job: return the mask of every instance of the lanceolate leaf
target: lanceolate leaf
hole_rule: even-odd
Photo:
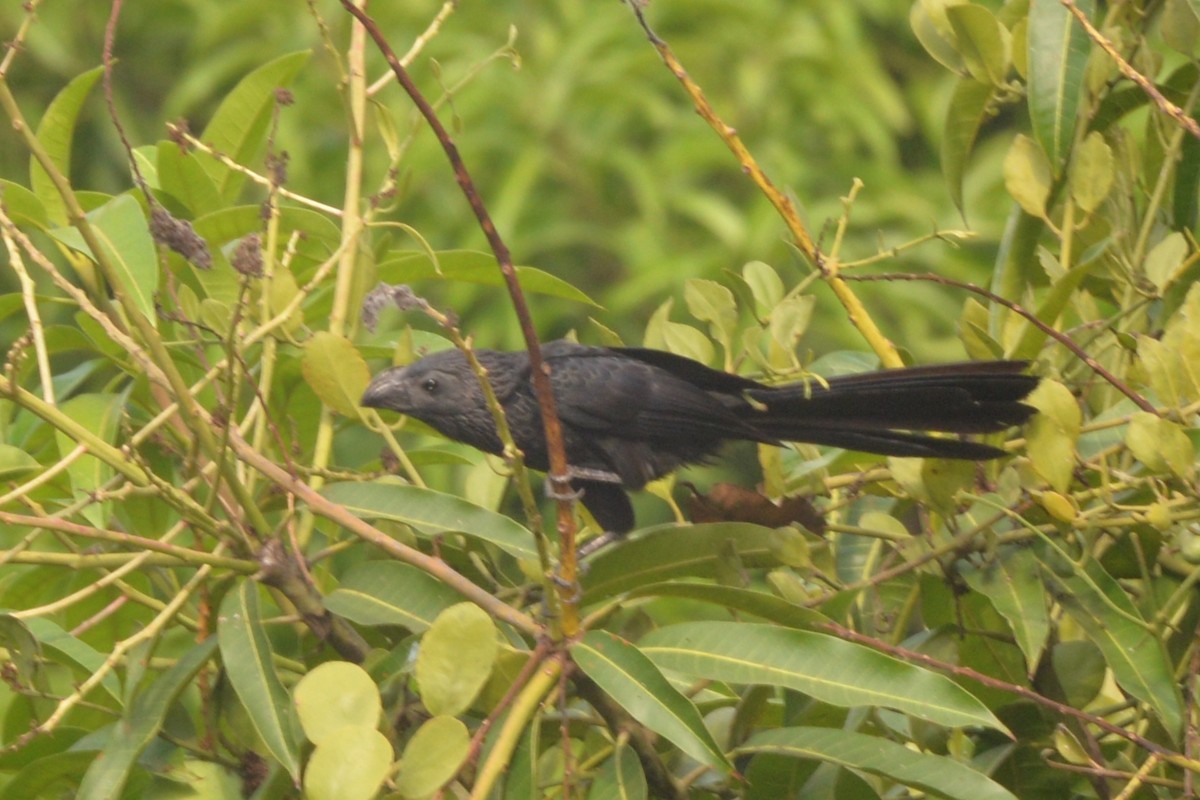
[[[428,535],[446,532],[460,532],[496,545],[515,557],[532,559],[537,557],[531,532],[510,518],[475,505],[456,496],[418,487],[398,484],[345,482],[328,485],[321,493],[332,501],[347,507],[355,515],[363,518],[388,519],[405,523]]]
[[[1121,586],[1092,558],[1082,567],[1075,564],[1053,544],[1045,541],[1041,556],[1043,580],[1057,600],[1099,648],[1119,685],[1125,690],[1150,706],[1173,737],[1179,737],[1183,720],[1183,704],[1173,672],[1159,635],[1142,617]]]
[[[886,706],[951,728],[976,724],[1006,731],[1002,723],[978,700],[948,678],[859,645],[829,635],[756,624],[719,622],[695,622],[669,626],[652,632],[640,642],[642,651],[660,667],[703,678],[742,684],[766,684],[796,689],[824,702],[840,706]]]
[[[75,77],[58,94],[50,104],[38,125],[36,137],[60,173],[69,176],[71,150],[76,122],[83,103],[104,70],[98,66]],[[63,225],[67,222],[65,202],[54,185],[45,169],[31,155],[30,162],[30,187],[41,202],[48,217],[56,224]]]
[[[158,262],[155,246],[150,234],[147,220],[138,202],[130,194],[123,194],[112,199],[87,215],[93,231],[103,252],[95,255],[76,228],[60,228],[50,232],[55,238],[73,249],[86,254],[94,260],[105,257],[115,273],[114,279],[121,284],[113,288],[131,301],[132,305],[154,326],[158,326],[154,298],[159,282]]]
[[[638,648],[614,635],[604,631],[591,631],[569,649],[576,663],[590,678],[638,721],[668,739],[691,757],[723,772],[731,772],[733,768],[712,738],[694,704],[678,692]]]
[[[883,738],[839,729],[808,727],[794,727],[763,731],[752,736],[738,751],[744,753],[772,753],[806,759],[813,759],[885,777],[901,784],[936,796],[958,800],[1017,800],[1013,794],[986,776],[951,758],[917,751]]]
[[[965,213],[963,205],[962,186],[967,162],[980,127],[987,117],[988,103],[993,91],[991,86],[971,78],[963,78],[958,81],[948,106],[941,152],[942,167],[950,196],[960,213]]]
[[[1089,51],[1089,40],[1084,30],[1059,0],[1031,0],[1028,29],[1028,99],[1032,125],[1036,137],[1049,157],[1054,174],[1061,175],[1078,120],[1077,114],[1084,73]],[[1094,14],[1094,0],[1076,0],[1075,5],[1091,19]]]
[[[1025,657],[1028,671],[1032,674],[1040,659],[1050,631],[1050,620],[1041,584],[1037,577],[1035,555],[1031,549],[1024,547],[1008,547],[999,552],[994,560],[982,567],[964,566],[960,571],[969,586],[987,597],[993,606],[1008,622]]]
[[[440,612],[464,599],[454,591],[425,572],[410,565],[395,561],[373,561],[356,565],[346,574],[339,587],[325,597],[325,605],[328,610],[353,622],[365,625],[398,625],[416,633],[422,632],[429,627]]]
[[[465,250],[438,251],[436,266],[425,252],[393,252],[378,265],[379,278],[389,283],[405,283],[425,279],[437,279],[503,287],[504,281],[494,257],[488,253]],[[530,266],[516,266],[516,272],[523,290],[530,293],[560,297],[598,307],[596,303],[580,290],[552,274]]]
[[[220,608],[218,634],[223,663],[230,681],[264,744],[295,780],[301,775],[298,748],[301,735],[291,698],[276,673],[269,641],[262,628],[258,610],[257,585],[251,580],[243,580],[225,596]]]
[[[737,559],[744,568],[779,564],[775,549],[776,533],[768,528],[747,523],[709,523],[696,525],[665,525],[643,530],[637,538],[622,543],[620,547],[596,553],[584,578],[585,604],[661,581],[684,576],[715,578],[730,560]]]
[[[194,647],[133,700],[121,721],[113,725],[111,735],[99,757],[94,761],[85,774],[77,796],[82,800],[108,800],[122,797],[124,787],[136,765],[138,758],[162,728],[163,722],[178,695],[191,684],[196,674],[213,653],[217,643],[213,636]]]
[[[309,51],[299,51],[282,56],[248,73],[223,100],[200,138],[218,152],[241,164],[251,164],[264,144],[276,90],[290,83],[309,58]],[[197,153],[199,159],[227,202],[234,199],[245,179],[241,173],[234,171],[206,153]]]

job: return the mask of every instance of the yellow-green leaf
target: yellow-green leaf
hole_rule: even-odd
[[[1035,470],[1058,492],[1067,492],[1075,466],[1075,444],[1079,434],[1082,416],[1077,401],[1066,386],[1056,381],[1044,379],[1026,401],[1037,408],[1040,413],[1034,416],[1026,427],[1027,452]]]
[[[370,371],[365,361],[351,342],[343,336],[326,331],[322,331],[315,334],[305,345],[302,361],[302,370],[305,380],[323,402],[344,416],[356,418],[360,415],[359,401],[370,380]]]
[[[1027,214],[1044,218],[1052,180],[1051,166],[1045,154],[1034,140],[1020,133],[1015,138],[1005,158],[1003,167],[1006,190]]]

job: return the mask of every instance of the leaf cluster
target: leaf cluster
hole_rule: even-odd
[[[154,84],[165,99],[126,133],[131,150],[93,130],[100,69],[66,69],[35,123],[23,116],[38,89],[25,61],[51,53],[47,19],[3,13],[20,44],[0,71],[0,106],[20,139],[28,177],[4,160],[0,230],[5,248],[0,443],[0,797],[718,797],[1171,798],[1195,794],[1200,555],[1196,412],[1200,411],[1200,290],[1195,283],[1200,147],[1186,127],[1199,97],[1195,3],[914,2],[901,29],[887,3],[837,4],[780,18],[783,2],[705,3],[706,15],[664,8],[657,28],[752,145],[830,228],[816,266],[779,242],[781,226],[688,105],[620,5],[590,13],[553,1],[518,27],[527,79],[496,67],[519,59],[493,16],[379,8],[385,22],[426,31],[411,64],[485,176],[502,174],[492,211],[532,264],[517,271],[543,323],[600,344],[630,340],[767,380],[811,380],[873,366],[875,356],[821,345],[853,340],[819,330],[832,315],[846,332],[855,313],[912,335],[944,317],[942,342],[975,358],[1027,358],[1044,381],[1030,400],[1040,413],[987,465],[882,458],[806,446],[762,447],[741,461],[756,488],[657,481],[639,502],[662,520],[592,559],[577,588],[557,585],[554,541],[535,509],[514,503],[512,466],[356,405],[372,371],[451,344],[460,329],[494,344],[515,341],[493,256],[477,251],[450,173],[400,103],[381,102],[362,77],[378,64],[336,9],[313,3],[270,42],[304,41],[306,50],[230,44],[228,80],[209,70]],[[894,177],[894,197],[843,189],[805,149],[861,160],[868,178]],[[436,303],[379,310],[367,327],[358,312],[375,283],[409,284]],[[923,231],[934,194],[947,197],[984,235],[963,254],[963,232]],[[905,144],[940,140],[940,173],[904,177]],[[206,98],[199,134],[162,124],[189,93]],[[836,120],[844,136],[797,124],[795,141],[777,133],[797,108]],[[128,170],[104,175],[76,156],[104,140]],[[934,275],[881,273],[920,246]],[[596,289],[618,252],[637,253],[617,289]],[[991,262],[986,290],[963,284],[962,265]],[[887,309],[859,277],[880,279],[906,306]],[[209,18],[191,34],[197,48],[228,30]],[[119,64],[112,77],[122,98],[135,82]],[[839,287],[842,310],[820,300],[826,285]],[[905,64],[928,97],[892,75]],[[875,25],[902,44],[874,47]],[[348,156],[329,159],[331,130]],[[526,112],[487,123],[495,107]]]

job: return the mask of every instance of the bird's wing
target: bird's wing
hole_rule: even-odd
[[[714,369],[692,359],[665,351],[643,348],[611,348],[609,352],[634,359],[665,371],[701,390],[736,395],[748,390],[764,388],[763,384],[746,377]]]
[[[606,350],[602,348],[583,348],[564,357],[550,357],[552,381],[563,422],[578,429],[617,438],[644,441],[687,439],[698,437],[711,440],[743,437],[754,434],[722,402],[705,390],[664,369],[641,360],[629,358],[624,350]]]

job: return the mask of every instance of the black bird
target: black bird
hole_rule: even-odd
[[[1026,361],[968,362],[887,370],[774,386],[713,369],[688,358],[652,349],[589,347],[560,339],[542,346],[561,421],[573,486],[584,493],[581,500],[608,534],[621,535],[634,528],[634,515],[626,490],[635,490],[683,465],[707,461],[727,439],[765,443],[806,442],[886,455],[984,460],[1002,456],[1004,451],[986,444],[909,432],[926,431],[967,434],[996,432],[1025,422],[1035,409],[1020,402],[1039,382],[1024,372]],[[450,438],[497,455],[503,448],[475,374],[460,350],[448,350],[429,355],[407,366],[387,369],[374,378],[361,399],[362,406],[391,409],[421,420]],[[541,415],[531,379],[527,352],[475,351],[504,410],[515,441],[529,466],[544,471],[549,467]]]

